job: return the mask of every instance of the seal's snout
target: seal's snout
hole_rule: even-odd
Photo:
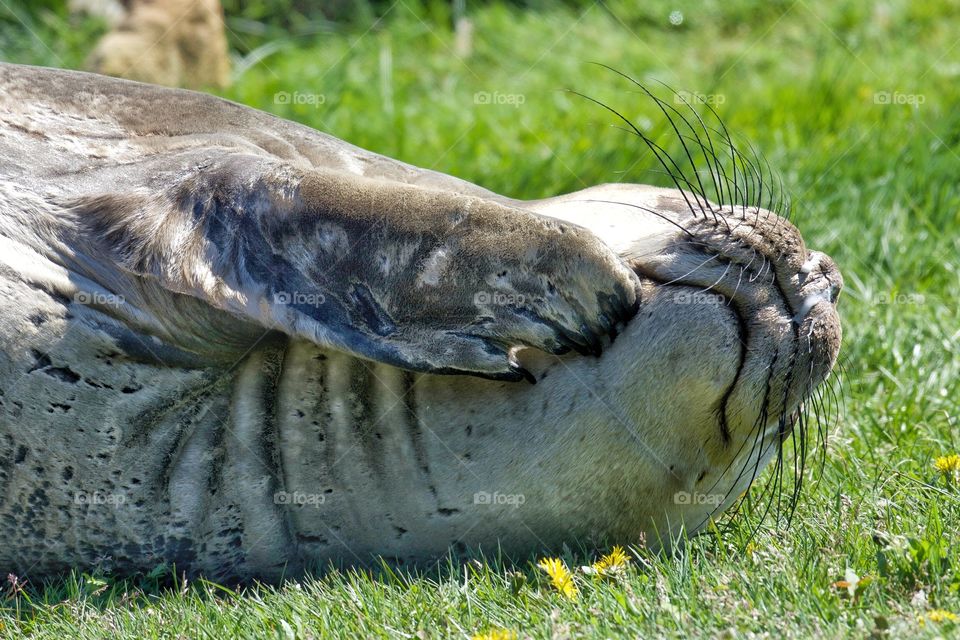
[[[799,308],[794,318],[794,322],[800,326],[814,307],[821,302],[828,303],[831,307],[835,307],[843,286],[843,278],[834,261],[824,253],[816,251],[811,251],[807,260],[800,268],[797,275],[797,296],[800,300]]]
[[[800,303],[793,320],[797,330],[797,337],[810,361],[807,371],[809,379],[802,393],[807,394],[827,377],[835,362],[839,352],[842,334],[840,319],[837,310],[837,303],[843,287],[843,278],[835,262],[827,255],[818,251],[809,251],[807,259],[798,271],[796,293]]]
[[[829,291],[829,302],[836,304],[843,286],[843,280],[841,272],[835,262],[827,255],[818,251],[810,251],[808,260],[800,269],[801,280],[812,284],[818,279],[825,281],[822,286]]]

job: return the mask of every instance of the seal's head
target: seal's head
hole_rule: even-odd
[[[796,436],[801,459],[807,448],[806,406],[820,406],[823,383],[835,363],[842,337],[836,306],[843,280],[834,262],[825,254],[807,249],[795,225],[766,209],[714,205],[686,191],[613,183],[532,204],[534,210],[589,227],[625,259],[642,280],[640,311],[605,353],[600,370],[576,371],[571,377],[601,385],[595,392],[623,408],[615,411],[603,406],[589,408],[579,419],[593,423],[594,451],[607,453],[586,465],[596,487],[619,493],[637,519],[621,516],[624,538],[639,528],[655,539],[680,530],[696,531],[736,500],[774,457],[782,463],[782,446],[788,435]],[[545,364],[528,351],[523,365],[537,374]],[[629,456],[609,453],[635,448],[634,464]],[[591,504],[615,504],[619,501],[598,499]]]
[[[683,529],[693,533],[737,500],[772,459],[777,459],[774,484],[782,482],[783,444],[792,435],[797,443],[796,483],[789,504],[795,506],[808,450],[809,409],[822,413],[829,385],[823,385],[836,362],[842,336],[836,305],[844,281],[834,261],[822,252],[808,250],[797,228],[787,218],[790,206],[768,166],[749,158],[735,147],[724,125],[711,129],[690,105],[676,109],[634,81],[653,100],[673,128],[681,153],[672,156],[616,111],[598,102],[619,117],[650,149],[676,187],[671,189],[629,184],[606,184],[563,196],[527,203],[534,211],[587,227],[620,255],[643,281],[639,314],[624,330],[625,349],[611,344],[603,371],[610,379],[611,397],[623,398],[623,411],[610,411],[610,434],[630,433],[644,461],[598,484],[641,506],[629,509],[639,517],[624,519],[620,535],[629,536],[639,528],[661,541]],[[727,171],[717,155],[729,154]],[[686,170],[680,158],[690,161]]]

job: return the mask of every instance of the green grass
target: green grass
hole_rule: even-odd
[[[600,584],[580,578],[580,599],[570,602],[550,589],[533,566],[505,567],[495,561],[446,566],[421,577],[335,572],[322,578],[237,592],[204,583],[184,584],[160,576],[127,582],[85,576],[7,594],[0,602],[0,634],[46,637],[404,637],[465,637],[497,626],[531,637],[599,636],[604,637],[908,637],[960,635],[960,624],[917,621],[935,607],[960,614],[960,487],[937,475],[933,458],[960,450],[960,389],[958,289],[960,285],[960,50],[956,0],[893,0],[879,5],[852,0],[647,2],[641,10],[625,0],[602,6],[570,3],[535,11],[499,4],[468,8],[475,30],[474,50],[466,59],[456,56],[446,3],[377,5],[383,19],[372,31],[360,21],[309,28],[299,22],[289,35],[232,18],[239,76],[226,97],[305,123],[369,149],[465,178],[519,198],[546,196],[605,181],[666,182],[637,139],[613,127],[609,113],[563,89],[595,96],[656,131],[663,128],[651,104],[617,76],[587,62],[602,62],[642,78],[663,80],[675,88],[712,96],[728,127],[751,141],[779,171],[794,200],[793,218],[809,245],[833,255],[845,275],[842,410],[832,430],[822,473],[808,482],[791,527],[766,526],[751,540],[749,518],[728,521],[729,530],[696,538],[674,556],[640,554],[622,580]],[[17,9],[0,2],[0,59],[78,67],[101,25],[67,20],[59,10]],[[922,104],[877,104],[873,96],[879,91],[922,98]],[[849,573],[867,577],[853,595],[833,584]],[[476,104],[477,92],[495,93],[520,104]],[[313,104],[279,104],[279,92],[312,96]],[[571,568],[589,562],[593,550],[571,552],[565,560]],[[683,23],[673,26],[667,18],[674,9],[683,11]]]

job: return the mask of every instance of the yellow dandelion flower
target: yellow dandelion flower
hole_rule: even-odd
[[[591,574],[599,578],[610,577],[621,574],[630,561],[630,557],[625,552],[621,546],[614,546],[610,553],[603,556],[589,567],[583,567],[585,573]]]
[[[516,640],[517,636],[516,632],[499,628],[494,628],[480,634],[475,634],[472,638],[472,640]]]
[[[927,612],[926,616],[930,621],[935,623],[952,622],[957,622],[960,618],[955,614],[946,610],[936,609]]]
[[[946,476],[951,476],[956,481],[960,481],[960,455],[956,454],[952,454],[950,455],[937,457],[934,461],[934,467],[941,473]]]
[[[566,597],[572,600],[577,598],[578,594],[578,590],[575,584],[571,573],[560,559],[556,558],[545,558],[538,561],[538,566],[550,576],[553,587]]]

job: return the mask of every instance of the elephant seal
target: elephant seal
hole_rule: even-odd
[[[733,502],[803,423],[802,407],[828,375],[838,353],[841,331],[835,304],[843,281],[832,260],[807,249],[794,225],[764,208],[707,201],[687,180],[674,189],[614,183],[537,201],[512,200],[458,179],[378,156],[321,133],[212,96],[75,72],[3,64],[0,68],[0,496],[0,569],[34,577],[96,567],[119,574],[148,571],[161,562],[217,579],[278,579],[328,563],[365,563],[375,556],[422,565],[453,549],[499,549],[510,555],[557,547],[566,542],[650,542],[697,530]],[[734,178],[719,200],[751,194]]]

